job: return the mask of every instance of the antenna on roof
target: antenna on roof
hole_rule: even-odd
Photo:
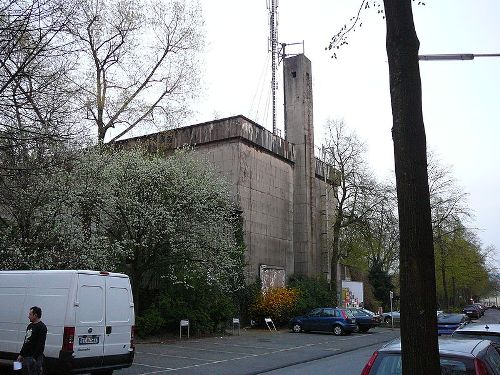
[[[276,72],[278,64],[279,53],[278,48],[278,0],[267,0],[267,8],[269,11],[270,37],[269,38],[269,52],[271,52],[271,67],[272,71],[271,74],[272,108],[272,114],[273,134],[277,134],[276,115],[276,93],[277,89]]]
[[[276,72],[281,61],[287,56],[285,53],[285,47],[293,45],[302,45],[302,55],[304,52],[304,42],[298,43],[278,43],[278,0],[266,0],[267,8],[269,12],[269,16],[270,34],[269,39],[268,52],[271,52],[271,85],[272,107],[272,116],[273,134],[278,134],[277,123],[276,98],[276,94],[278,87],[278,83],[276,77]],[[298,52],[293,54],[288,54],[288,56],[298,55]],[[285,130],[285,139],[286,137],[286,128]]]

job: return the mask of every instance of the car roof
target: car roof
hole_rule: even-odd
[[[459,327],[459,331],[470,332],[492,333],[500,333],[500,324],[471,323],[467,325],[460,328]]]
[[[442,313],[444,314],[441,314],[437,317],[438,323],[458,323],[462,321],[466,316],[465,314],[448,314]]]
[[[438,338],[439,350],[441,354],[453,354],[460,353],[467,356],[472,356],[479,351],[483,350],[491,344],[491,340],[473,339],[462,339],[464,340],[449,338]],[[397,338],[384,345],[383,347],[378,350],[381,352],[401,352],[401,339]]]
[[[340,307],[324,306],[326,307],[318,307],[310,309],[309,311],[321,309],[331,309],[346,310],[346,308]]]

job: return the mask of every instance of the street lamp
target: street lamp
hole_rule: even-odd
[[[440,60],[472,60],[476,57],[500,57],[500,53],[486,54],[472,54],[469,53],[465,54],[436,54],[420,55],[418,56],[419,60],[435,60],[433,61]]]

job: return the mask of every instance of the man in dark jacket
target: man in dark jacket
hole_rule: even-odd
[[[27,327],[23,346],[18,357],[18,361],[22,362],[24,367],[29,375],[42,375],[43,361],[43,355],[47,332],[47,328],[44,323],[40,320],[42,313],[41,308],[34,306],[30,308],[28,316],[30,323]]]

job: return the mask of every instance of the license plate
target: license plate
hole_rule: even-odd
[[[97,335],[85,335],[83,336],[79,336],[79,345],[85,345],[94,344],[98,344],[99,342],[99,336]]]

